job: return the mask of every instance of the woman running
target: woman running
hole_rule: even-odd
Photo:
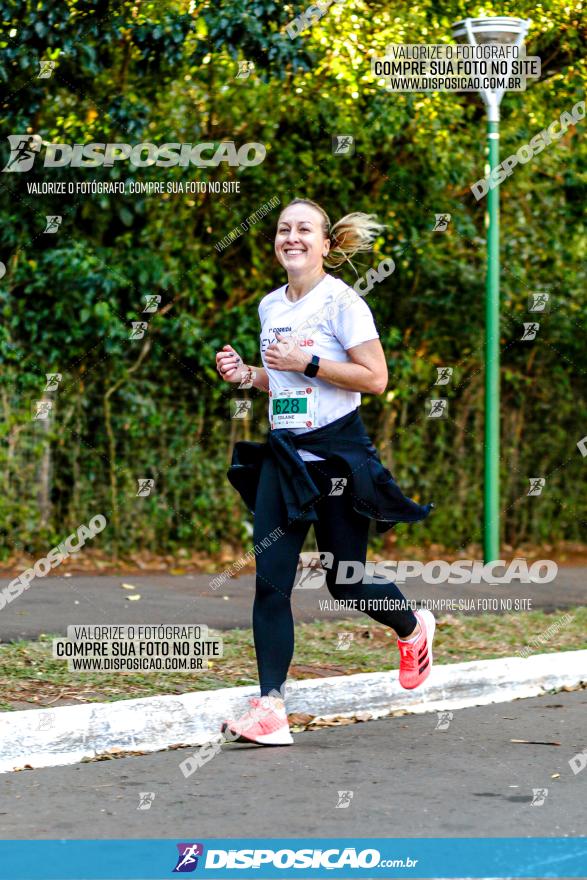
[[[400,656],[399,684],[409,689],[419,686],[430,673],[435,620],[430,610],[412,611],[396,584],[377,576],[348,583],[349,577],[338,576],[340,562],[357,563],[360,572],[366,561],[369,521],[375,518],[378,531],[385,531],[398,522],[415,522],[427,517],[433,504],[422,506],[403,495],[389,471],[383,466],[358,414],[362,393],[382,395],[389,381],[386,360],[370,308],[355,290],[323,269],[340,267],[356,253],[368,251],[383,228],[374,216],[356,212],[347,215],[332,227],[326,211],[310,199],[293,199],[280,214],[274,243],[275,255],[287,274],[287,283],[265,296],[259,304],[261,367],[248,367],[230,344],[216,354],[216,368],[223,380],[269,393],[269,431],[267,443],[238,442],[235,447],[228,477],[254,515],[254,541],[256,554],[256,591],[253,609],[253,629],[261,696],[251,700],[251,710],[237,720],[225,721],[221,730],[240,741],[269,745],[293,744],[284,701],[286,679],[295,646],[291,599],[300,552],[312,523],[330,594],[396,631]]]

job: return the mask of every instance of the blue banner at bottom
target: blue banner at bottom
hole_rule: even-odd
[[[587,878],[587,838],[461,838],[439,839],[403,838],[332,838],[266,839],[234,838],[200,839],[196,838],[172,840],[22,840],[0,841],[0,880],[103,880],[164,880],[184,875],[199,878],[298,878],[392,878],[561,878]]]

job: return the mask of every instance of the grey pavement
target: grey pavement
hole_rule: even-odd
[[[0,775],[0,835],[2,839],[166,838],[191,840],[212,837],[440,837],[583,836],[587,828],[587,768],[574,775],[568,761],[587,747],[587,690],[583,690],[454,711],[448,729],[439,731],[437,713],[394,717],[370,722],[297,733],[293,747],[267,748],[230,743],[186,780],[178,766],[195,749],[191,748],[75,765]],[[149,810],[138,810],[140,792],[155,793]],[[337,808],[338,791],[353,792],[348,808]],[[557,745],[511,743],[512,739],[561,743]]]
[[[250,627],[254,588],[254,576],[246,575],[228,581],[215,591],[210,586],[213,575],[124,575],[117,576],[50,576],[33,580],[29,589],[0,610],[0,642],[37,638],[40,633],[64,634],[67,626],[77,624],[196,623],[219,629]],[[555,580],[546,584],[476,585],[424,584],[419,578],[410,578],[401,588],[408,599],[465,599],[475,601],[475,610],[496,611],[491,607],[482,607],[482,599],[509,598],[530,602],[520,610],[540,608],[550,610],[585,604],[587,600],[587,567],[561,567]],[[317,589],[294,589],[292,600],[295,618],[301,621],[363,617],[360,613],[320,609],[320,600],[331,599],[325,585]],[[123,582],[136,586],[134,591],[123,589]],[[141,595],[139,600],[128,601],[132,593]],[[10,583],[8,578],[0,581],[0,589]]]

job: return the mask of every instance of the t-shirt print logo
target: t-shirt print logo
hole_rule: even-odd
[[[276,334],[291,333],[292,329],[290,325],[286,327],[272,327],[268,328],[267,332],[269,335],[261,338],[261,353],[264,353],[269,346],[275,344],[277,341]]]
[[[291,327],[286,328],[269,328],[269,333],[273,335],[261,338],[261,352],[264,353],[270,345],[276,344],[278,334],[281,338],[279,341],[288,343],[288,349],[293,348],[296,344],[300,347],[309,347],[315,344],[313,338],[303,338],[297,333],[293,333]],[[285,339],[283,337],[288,334]]]

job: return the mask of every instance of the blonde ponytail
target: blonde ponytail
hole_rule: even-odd
[[[305,204],[314,208],[322,215],[324,236],[330,240],[330,249],[328,254],[324,259],[324,265],[329,268],[337,268],[348,262],[357,274],[351,259],[355,254],[372,250],[373,245],[376,239],[386,227],[378,222],[376,215],[359,212],[348,213],[332,226],[328,214],[320,205],[309,199],[295,198],[285,208],[298,204]]]
[[[324,262],[328,267],[337,268],[347,261],[352,265],[350,258],[358,253],[371,251],[374,243],[379,234],[386,228],[378,222],[376,215],[359,212],[354,212],[343,216],[332,228],[330,234],[331,248]]]

